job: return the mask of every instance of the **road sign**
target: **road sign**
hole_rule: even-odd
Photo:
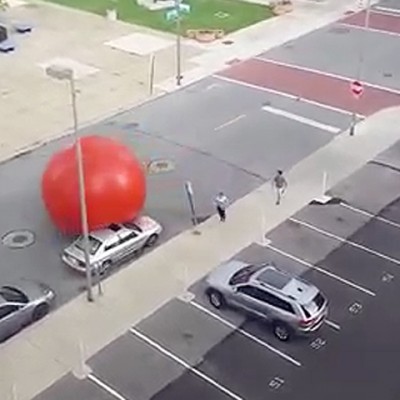
[[[183,13],[184,14],[189,14],[191,10],[191,8],[189,4],[184,3],[180,3],[178,7],[179,12]]]
[[[177,9],[173,8],[174,9],[169,10],[165,13],[165,17],[167,21],[172,21],[176,20],[179,16],[179,11]]]
[[[177,3],[176,6],[166,11],[165,16],[166,20],[169,21],[173,21],[177,20],[180,16],[182,14],[189,14],[191,10],[191,8],[189,4],[183,3]]]
[[[351,90],[352,93],[355,98],[360,98],[363,93],[364,89],[364,88],[361,82],[357,81],[353,81],[350,86]]]

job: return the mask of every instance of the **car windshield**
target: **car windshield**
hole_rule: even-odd
[[[128,229],[138,232],[142,232],[142,229],[137,225],[133,222],[125,222],[127,223],[123,223],[123,226],[127,228]]]
[[[94,255],[98,250],[102,244],[103,243],[99,240],[91,236],[89,236],[89,251],[90,255]],[[82,236],[76,241],[75,246],[82,251],[84,251],[84,237]]]
[[[265,266],[259,265],[251,265],[243,268],[236,272],[231,278],[229,282],[231,286],[232,285],[242,284],[248,282],[250,278],[253,274],[257,272]]]
[[[7,302],[28,303],[29,300],[27,296],[20,290],[16,288],[9,286],[3,286],[0,290],[0,296],[4,298]]]
[[[318,293],[312,300],[311,302],[302,305],[303,310],[307,318],[309,318],[316,313],[321,309],[325,302],[325,298],[323,297],[321,293]]]

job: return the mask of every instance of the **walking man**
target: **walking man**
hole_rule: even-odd
[[[276,205],[279,205],[284,194],[288,186],[288,184],[284,176],[283,177],[283,172],[282,170],[278,170],[273,180],[273,185],[276,192]]]
[[[229,205],[229,200],[227,196],[222,192],[219,192],[214,201],[216,208],[217,212],[221,222],[225,222],[226,218],[226,210]]]

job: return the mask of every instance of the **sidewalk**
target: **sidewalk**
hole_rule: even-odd
[[[79,122],[81,127],[150,99],[149,90],[149,55],[134,55],[110,48],[103,43],[134,33],[150,34],[154,38],[158,38],[170,44],[165,48],[155,52],[155,91],[153,97],[176,89],[175,78],[175,39],[173,35],[154,31],[117,21],[113,22],[99,16],[35,0],[24,5],[11,8],[8,12],[10,20],[26,21],[35,24],[32,34],[17,37],[17,50],[9,55],[1,55],[0,72],[0,130],[2,134],[0,141],[0,161],[7,159],[66,133],[71,127],[70,102],[67,84],[54,81],[47,77],[40,65],[56,58],[68,58],[94,70],[77,81]],[[188,84],[227,66],[233,59],[245,59],[309,32],[337,19],[350,9],[356,9],[356,2],[352,0],[326,0],[315,2],[311,0],[294,0],[294,11],[286,15],[265,21],[226,37],[233,42],[230,46],[218,42],[206,45],[187,40],[183,40],[183,83]]]
[[[189,231],[176,237],[107,280],[104,285],[105,295],[92,304],[87,303],[84,296],[80,296],[51,315],[40,323],[27,329],[0,348],[0,358],[4,366],[0,379],[0,398],[5,400],[10,398],[12,384],[18,390],[18,400],[29,400],[67,372],[79,369],[81,363],[79,351],[80,342],[84,344],[87,359],[127,330],[131,326],[150,314],[163,304],[182,293],[189,286],[223,261],[228,259],[251,243],[260,241],[263,233],[270,231],[312,200],[321,195],[322,169],[328,173],[330,188],[347,177],[400,139],[400,108],[393,108],[379,112],[358,125],[356,136],[350,137],[346,131],[327,145],[299,163],[287,175],[291,186],[281,206],[275,207],[272,189],[268,183],[233,204],[229,213],[230,217],[226,224],[220,224],[215,217],[201,225],[201,236],[194,235]],[[260,226],[260,214],[265,216],[265,226]]]

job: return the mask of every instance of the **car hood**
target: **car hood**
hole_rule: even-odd
[[[25,294],[31,302],[47,298],[54,298],[54,292],[48,286],[43,283],[27,279],[21,279],[16,281],[5,284],[2,286],[8,286],[13,287],[19,290]]]
[[[241,261],[235,260],[231,260],[219,265],[217,268],[216,268],[208,275],[207,282],[211,285],[223,285],[228,283],[230,279],[236,272],[249,265],[249,264]]]
[[[75,245],[75,242],[74,242],[64,250],[64,253],[73,257],[74,258],[79,260],[83,262],[85,261],[85,257],[84,252]],[[90,256],[90,259],[92,259],[92,256]]]
[[[138,216],[134,221],[135,224],[145,232],[151,230],[159,230],[161,229],[161,225],[156,221],[150,217],[148,216]]]

